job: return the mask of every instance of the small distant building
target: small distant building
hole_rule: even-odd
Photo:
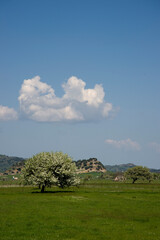
[[[121,181],[125,181],[125,177],[123,175],[119,175],[115,177],[114,181],[120,182]]]

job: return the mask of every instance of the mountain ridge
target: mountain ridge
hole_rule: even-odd
[[[89,158],[91,159],[86,159],[74,161],[78,169],[77,173],[96,172],[104,172],[108,171],[113,172],[123,172],[130,168],[138,166],[132,163],[123,164],[111,165],[103,165],[99,160],[98,162],[97,158]],[[13,156],[9,156],[0,154],[0,172],[4,172],[9,170],[11,167],[11,170],[15,170],[23,166],[25,161],[28,159],[26,158],[19,157]],[[160,173],[160,169],[149,168],[151,172]]]
[[[132,163],[126,163],[128,164],[124,164],[110,165],[104,165],[106,169],[107,170],[111,172],[124,172],[130,168],[132,168],[140,165],[136,165]],[[150,171],[151,172],[156,173],[160,173],[160,169],[148,168]]]

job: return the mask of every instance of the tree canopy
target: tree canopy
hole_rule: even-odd
[[[72,158],[67,155],[68,154],[64,154],[61,152],[43,152],[34,156],[26,161],[23,171],[23,175],[24,183],[30,185],[36,185],[40,187],[41,188],[41,192],[44,192],[45,188],[46,187],[50,187],[51,185],[55,185],[60,187],[61,188],[77,185],[79,184],[79,179],[77,176],[75,163],[73,163]]]
[[[140,166],[137,166],[129,169],[125,172],[125,176],[126,178],[130,178],[132,179],[132,183],[136,183],[134,182],[140,179],[147,180],[150,182],[152,177],[152,175],[149,170],[148,168]]]

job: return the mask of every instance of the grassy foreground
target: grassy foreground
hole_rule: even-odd
[[[114,183],[98,184],[95,183],[82,186],[78,188],[71,188],[64,191],[57,188],[47,189],[47,193],[41,194],[37,188],[23,187],[17,187],[0,188],[0,238],[4,240],[64,240],[123,240],[160,240],[160,184],[134,184]]]

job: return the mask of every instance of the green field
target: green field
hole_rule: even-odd
[[[119,240],[160,240],[160,184],[145,184],[109,183],[102,181],[97,181],[83,185],[78,188],[71,188],[63,190],[56,188],[47,189],[46,193],[41,194],[37,188],[25,187],[0,187],[0,239],[5,240],[61,240],[72,240]]]

